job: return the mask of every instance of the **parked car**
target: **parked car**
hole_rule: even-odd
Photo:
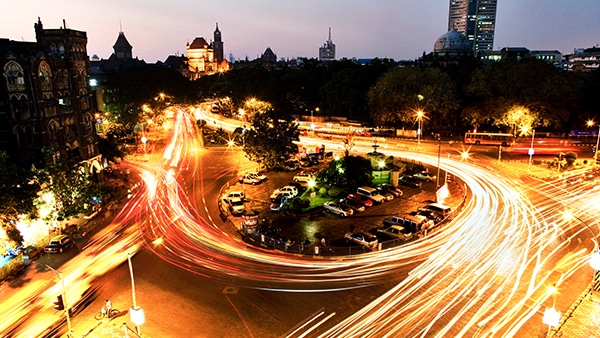
[[[378,243],[379,243],[377,237],[371,234],[364,232],[351,232],[345,234],[344,237],[347,242],[352,243],[358,244],[367,248],[373,249],[377,247]]]
[[[398,225],[391,225],[393,226],[385,227],[377,229],[377,234],[381,236],[388,237],[386,238],[399,239],[405,241],[410,239],[413,237],[413,233],[406,229],[402,226]]]
[[[394,199],[395,197],[396,196],[392,193],[378,186],[378,187],[375,188],[378,194],[384,198],[386,202],[387,201],[390,201]]]
[[[366,210],[366,206],[358,201],[346,198],[339,200],[340,204],[350,207],[354,212],[355,213],[360,213]]]
[[[313,156],[308,156],[299,159],[301,167],[309,167],[315,165],[316,165],[320,162],[318,162],[318,158]]]
[[[348,216],[353,215],[353,209],[340,203],[331,201],[329,202],[325,202],[323,205],[324,209],[328,212],[344,217]]]
[[[383,227],[400,226],[407,230],[409,232],[416,232],[421,230],[421,226],[428,218],[407,215],[405,216],[393,216],[389,218],[383,220]]]
[[[296,174],[293,179],[294,182],[300,182],[304,183],[315,179],[315,177],[313,173],[308,171],[303,171]]]
[[[282,193],[278,193],[275,197],[270,205],[270,210],[273,211],[277,212],[282,210],[288,202],[289,200],[286,194]]]
[[[253,185],[261,183],[263,181],[261,181],[253,175],[249,174],[244,174],[239,178],[239,182],[245,184],[251,184]]]
[[[270,197],[272,201],[279,193],[283,193],[287,195],[288,197],[292,198],[297,196],[298,194],[298,188],[294,186],[290,185],[287,185],[275,190]]]
[[[415,178],[411,176],[400,176],[398,180],[398,183],[405,186],[415,188],[420,188],[422,187],[422,183],[418,180]]]
[[[226,201],[229,209],[232,215],[241,215],[245,210],[245,208],[243,200],[239,198],[232,198],[227,200]]]
[[[356,202],[360,203],[366,207],[370,207],[373,205],[373,201],[367,197],[363,195],[357,194],[348,194],[346,198],[350,200],[356,201]]]
[[[267,176],[262,174],[260,174],[256,172],[248,172],[247,174],[261,182],[263,182],[267,180]]]
[[[227,201],[232,199],[237,198],[243,200],[245,199],[245,195],[243,191],[239,191],[235,190],[233,191],[231,191],[225,195],[224,195],[223,199]]]
[[[399,197],[403,195],[403,191],[400,189],[389,184],[382,184],[378,185],[377,189],[381,191],[381,192],[390,193],[395,197]]]
[[[427,171],[423,171],[412,175],[412,177],[418,180],[428,182],[432,182],[436,180],[437,176]]]
[[[357,194],[365,196],[375,202],[379,203],[383,203],[383,202],[388,200],[387,198],[381,195],[377,189],[370,187],[366,186],[362,186],[358,188],[357,189]]]
[[[60,253],[74,245],[74,243],[70,237],[66,235],[59,235],[52,238],[47,246],[45,246],[44,251],[48,253]]]

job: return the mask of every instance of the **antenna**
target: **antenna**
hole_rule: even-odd
[[[122,23],[120,18],[119,20],[120,32],[122,33],[123,32],[122,27]]]

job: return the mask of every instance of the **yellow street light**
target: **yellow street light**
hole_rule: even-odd
[[[417,116],[418,126],[417,132],[418,144],[418,148],[420,148],[420,144],[422,131],[422,121],[424,116],[424,112],[420,110],[418,110],[416,116]]]

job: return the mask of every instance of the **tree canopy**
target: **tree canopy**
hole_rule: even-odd
[[[252,122],[252,128],[245,129],[244,148],[247,157],[251,160],[261,163],[268,169],[272,168],[286,160],[293,154],[297,153],[298,148],[294,141],[299,141],[299,132],[296,125],[288,115],[277,113],[275,110],[271,109],[263,112],[257,112],[254,116]]]

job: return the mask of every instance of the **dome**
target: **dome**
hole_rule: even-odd
[[[438,38],[434,44],[433,51],[437,53],[444,52],[462,52],[471,51],[472,49],[471,45],[467,37],[463,34],[458,32],[454,29],[452,29]]]

